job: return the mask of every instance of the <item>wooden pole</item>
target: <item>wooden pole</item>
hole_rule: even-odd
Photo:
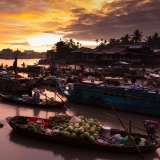
[[[134,140],[134,138],[133,140],[130,134],[127,130],[126,128],[119,117],[112,104],[113,103],[108,103],[108,104],[112,109],[116,115],[121,124],[125,130],[129,137],[131,139],[135,146],[137,150],[143,159],[144,159],[144,158],[139,148],[136,144]]]
[[[131,120],[129,123],[129,133],[131,136]],[[131,141],[130,137],[128,137],[128,141],[129,147],[131,145]]]
[[[36,91],[43,95],[47,98],[51,99],[51,98],[47,96],[47,95],[42,93],[39,89],[35,88],[34,87],[33,91]]]
[[[144,132],[146,132],[146,130],[144,130],[132,124],[131,125],[131,126],[136,128]],[[110,114],[107,113],[103,113],[109,116],[118,120],[118,118]],[[129,124],[129,123],[121,119],[121,121],[127,124]],[[158,138],[160,137],[156,135],[157,139]]]
[[[48,88],[50,88],[55,94],[56,95],[60,98],[62,102],[64,102],[66,106],[70,109],[72,108],[64,101],[63,100],[52,88],[48,86]],[[44,86],[40,84],[36,82],[38,84],[41,86]]]
[[[62,102],[64,102],[62,98],[54,91],[53,90],[49,85],[48,88],[50,88],[55,94],[56,95],[60,98]],[[71,108],[65,101],[65,105],[71,109]]]

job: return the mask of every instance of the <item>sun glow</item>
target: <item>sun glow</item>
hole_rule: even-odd
[[[61,40],[62,35],[47,34],[42,34],[44,35],[40,35],[32,38],[27,39],[27,40],[31,46],[35,46],[48,45],[52,45],[56,43]]]

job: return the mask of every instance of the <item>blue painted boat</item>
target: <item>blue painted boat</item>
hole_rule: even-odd
[[[160,93],[153,89],[150,89],[147,87],[136,88],[132,86],[134,85],[113,86],[105,85],[107,84],[98,81],[96,82],[85,81],[81,83],[76,83],[71,85],[66,89],[63,88],[63,92],[66,98],[71,101],[78,103],[86,104],[89,105],[93,106],[110,108],[108,104],[108,103],[112,102],[113,106],[114,105],[115,109],[120,110],[132,112],[137,112],[137,113],[153,115],[160,116]]]

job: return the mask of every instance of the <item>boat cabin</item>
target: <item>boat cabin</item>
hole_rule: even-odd
[[[0,77],[0,92],[10,93],[19,92],[29,92],[33,89],[33,85],[31,81],[29,80],[31,79],[25,78],[17,78],[17,80],[16,80],[12,77]]]

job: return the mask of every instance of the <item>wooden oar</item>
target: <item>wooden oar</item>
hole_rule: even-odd
[[[52,100],[53,99],[47,96],[47,95],[42,93],[39,89],[35,88],[34,87],[33,92],[35,90],[36,91],[43,95],[47,98]]]
[[[62,98],[49,86],[47,87],[49,88],[60,98],[62,102],[64,102]],[[70,109],[72,108],[65,102],[65,105]]]
[[[139,127],[132,124],[131,125],[131,126],[136,128],[144,132],[148,132],[146,130],[139,128]],[[118,120],[118,118],[112,115],[105,112],[104,114],[108,115],[109,116]],[[122,119],[121,120],[121,121],[127,124],[130,124],[128,122]],[[160,137],[156,135],[157,138],[160,138]]]
[[[129,137],[132,141],[134,144],[134,145],[139,153],[144,160],[144,157],[141,152],[139,148],[136,144],[134,140],[131,136],[130,134],[122,122],[114,108],[112,104],[113,103],[108,103],[108,104],[112,109],[116,115],[121,124],[125,130]]]
[[[51,87],[47,86],[49,88],[60,98],[62,102],[64,102],[66,106],[70,109],[72,108],[58,95]],[[40,85],[41,86],[45,87],[45,86],[40,84],[36,82],[36,84]]]

